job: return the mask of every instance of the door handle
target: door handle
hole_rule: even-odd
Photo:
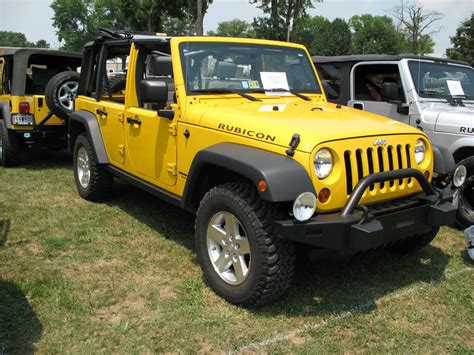
[[[103,116],[107,116],[107,112],[105,110],[97,109],[96,112],[98,115]]]
[[[127,119],[127,123],[132,124],[142,125],[140,124],[142,123],[140,119],[136,119],[129,117]]]

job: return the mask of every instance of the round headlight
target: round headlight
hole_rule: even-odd
[[[463,165],[459,165],[455,170],[453,176],[453,185],[458,188],[462,186],[464,183],[466,179],[467,174],[467,170],[465,166]]]
[[[314,166],[315,172],[317,176],[319,179],[323,179],[327,177],[332,172],[333,166],[333,158],[331,153],[328,149],[322,148],[316,153],[314,161]]]
[[[425,159],[426,151],[426,146],[422,139],[418,139],[415,146],[415,159],[417,164],[420,164]]]
[[[316,209],[316,197],[313,193],[309,192],[304,192],[298,196],[294,202],[293,207],[293,214],[295,218],[299,221],[306,221],[312,217]]]

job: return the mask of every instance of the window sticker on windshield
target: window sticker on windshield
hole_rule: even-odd
[[[464,92],[460,81],[452,80],[446,80],[450,94],[453,96],[465,96],[465,94]]]
[[[250,89],[258,89],[260,88],[260,84],[258,80],[249,80],[248,83]]]
[[[243,89],[247,89],[249,88],[249,84],[247,80],[243,80],[242,83],[242,87]]]
[[[282,96],[287,95],[292,95],[284,90],[289,90],[289,86],[286,74],[285,72],[260,72],[260,74],[264,90],[267,90],[266,95]],[[282,91],[278,93],[278,89],[282,89]]]

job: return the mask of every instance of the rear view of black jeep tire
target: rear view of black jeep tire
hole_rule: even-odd
[[[467,170],[467,177],[464,183],[455,193],[455,197],[453,197],[457,199],[457,209],[456,222],[458,226],[464,229],[470,226],[474,225],[474,157],[470,157],[465,159],[459,163],[464,165]]]
[[[74,107],[74,100],[77,94],[80,76],[79,73],[72,71],[66,71],[57,74],[50,79],[45,89],[45,97],[46,103],[51,113],[62,119],[67,120]]]
[[[74,147],[73,164],[75,181],[79,195],[83,198],[90,201],[98,201],[107,197],[111,194],[113,186],[113,177],[110,173],[106,171],[105,166],[98,163],[95,152],[85,133],[81,133],[77,138]]]
[[[387,250],[398,253],[413,253],[418,251],[431,243],[438,233],[440,228],[437,227],[426,233],[416,235],[400,241],[388,247],[387,246]]]
[[[7,130],[4,120],[0,120],[0,166],[9,167],[13,167],[19,165],[20,161],[20,151],[18,148],[18,144],[15,134]]]
[[[278,205],[269,203],[260,199],[255,187],[245,182],[233,182],[218,186],[210,190],[204,197],[201,202],[197,213],[195,225],[195,239],[198,258],[206,279],[215,292],[229,302],[247,307],[256,307],[264,305],[282,296],[289,287],[293,277],[295,256],[293,244],[274,235],[272,221],[281,217],[284,213]]]

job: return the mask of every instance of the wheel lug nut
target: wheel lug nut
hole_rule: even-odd
[[[237,251],[240,247],[240,245],[239,244],[235,244],[235,248]]]

